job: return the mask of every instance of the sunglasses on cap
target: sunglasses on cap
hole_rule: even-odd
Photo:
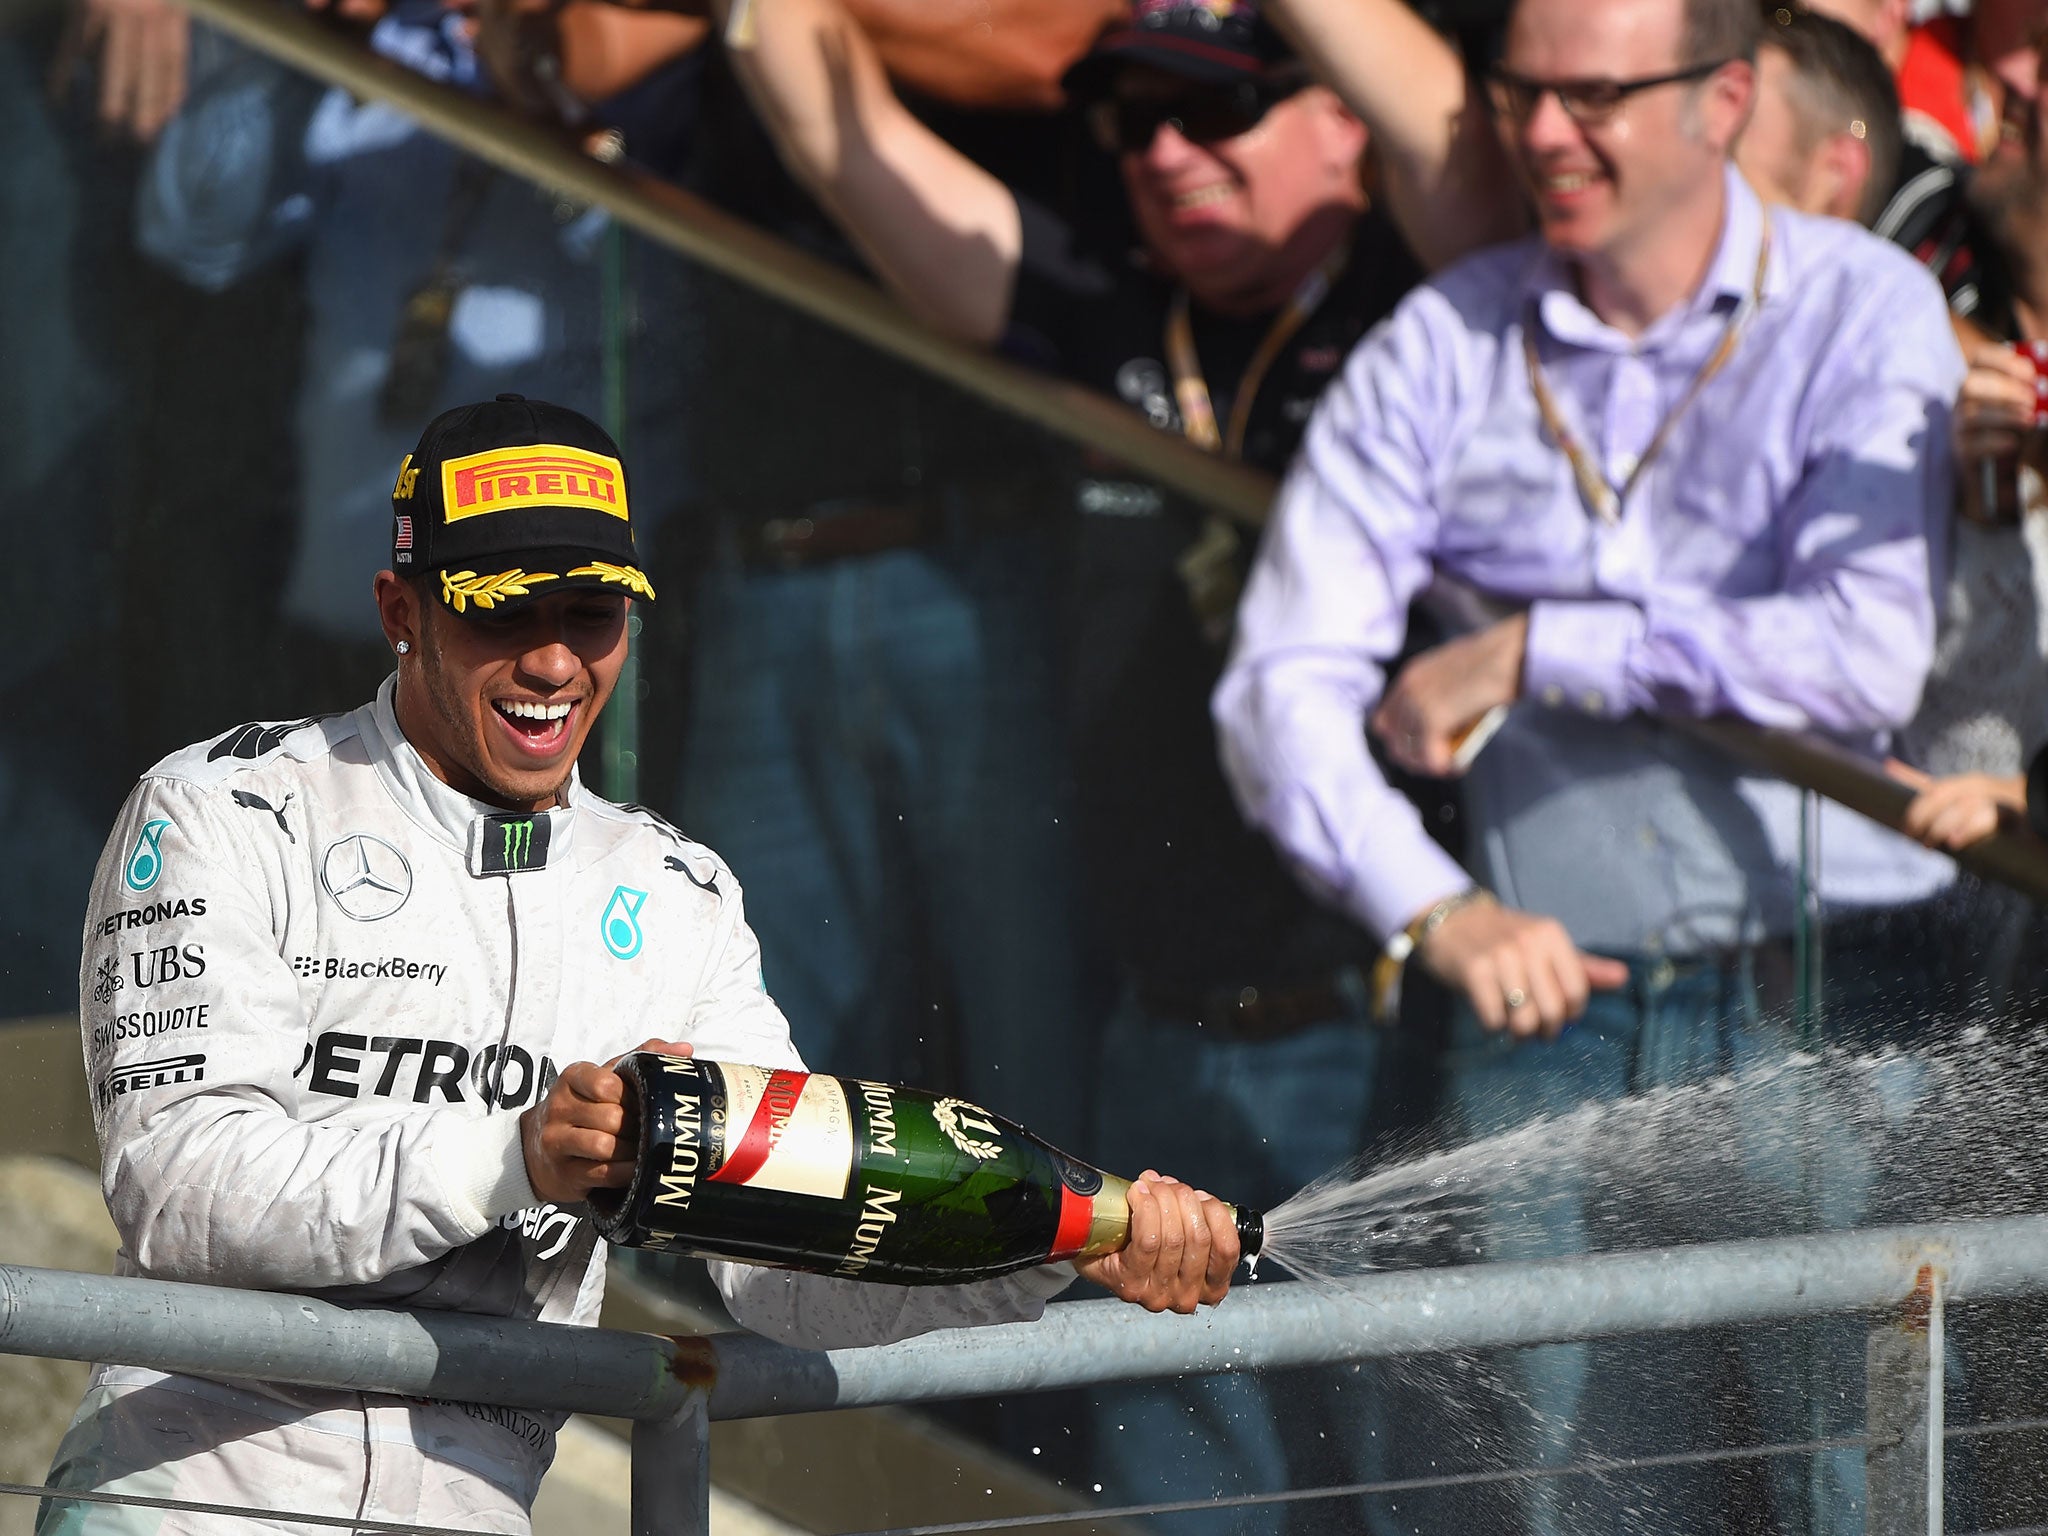
[[[1230,85],[1207,85],[1160,97],[1106,97],[1090,105],[1087,119],[1097,141],[1105,151],[1122,154],[1143,153],[1150,148],[1160,128],[1169,125],[1190,142],[1205,145],[1236,137],[1256,127],[1273,107],[1302,90],[1308,82],[1305,74],[1277,79],[1246,80]]]

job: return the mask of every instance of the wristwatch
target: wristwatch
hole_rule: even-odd
[[[1400,1004],[1402,978],[1406,964],[1416,950],[1454,914],[1478,902],[1492,900],[1491,892],[1476,884],[1440,900],[1402,929],[1389,937],[1373,968],[1373,1015],[1376,1021],[1384,1024],[1396,1021]]]

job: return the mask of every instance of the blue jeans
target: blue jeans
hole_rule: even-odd
[[[1504,1414],[1511,1461],[1552,1466],[1590,1457],[1646,1456],[1735,1443],[1790,1442],[1859,1432],[1863,1369],[1861,1329],[1852,1322],[1529,1348],[1507,1357]],[[1761,1012],[1750,958],[1716,962],[1636,958],[1625,988],[1594,996],[1586,1014],[1553,1042],[1521,1042],[1487,1031],[1461,1006],[1446,1063],[1447,1108],[1459,1140],[1476,1140],[1592,1104],[1743,1072],[1784,1058],[1796,1045],[1792,1023]],[[1734,1190],[1709,1194],[1705,1171],[1665,1170],[1665,1179],[1631,1176],[1604,1190],[1592,1172],[1562,1166],[1484,1214],[1484,1256],[1499,1261],[1571,1256],[1604,1247],[1701,1241],[1856,1224],[1870,1207],[1873,1173],[1854,1135],[1834,1138],[1814,1157],[1787,1131],[1813,1112],[1798,1072],[1751,1074],[1729,1100],[1700,1111],[1722,1116],[1738,1156],[1724,1175]],[[1861,1530],[1862,1452],[1853,1449],[1777,1458],[1731,1471],[1704,1467],[1523,1483],[1521,1517],[1533,1532],[1717,1531],[1743,1503],[1772,1531],[1824,1536]]]
[[[1274,1040],[1251,1042],[1214,1037],[1183,1022],[1151,1018],[1128,999],[1109,1025],[1101,1081],[1116,1098],[1103,1101],[1090,1151],[1103,1166],[1127,1176],[1153,1167],[1234,1202],[1267,1209],[1363,1149],[1384,1039],[1357,1012]],[[1103,1503],[1120,1504],[1272,1492],[1321,1482],[1359,1460],[1376,1426],[1375,1374],[1372,1367],[1335,1366],[1303,1372],[1214,1376],[1104,1387],[1091,1396],[1095,1465]],[[1317,1501],[1296,1505],[1258,1505],[1156,1517],[1155,1528],[1182,1536],[1357,1530],[1356,1505]]]
[[[953,1078],[965,1094],[1079,1154],[1095,1067],[1081,996],[1064,768],[1050,549],[1038,534],[976,532],[966,510],[940,543],[781,571],[744,568],[728,549],[703,578],[695,605],[694,687],[678,802],[683,826],[729,861],[747,895],[747,916],[763,947],[765,977],[806,1060],[820,1070],[880,1079]],[[958,1040],[943,1030],[933,992],[957,1006]]]

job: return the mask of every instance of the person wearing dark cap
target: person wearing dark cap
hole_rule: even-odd
[[[729,868],[652,813],[598,799],[576,777],[576,757],[620,676],[629,605],[655,598],[638,562],[629,480],[609,437],[574,411],[504,395],[436,417],[396,475],[390,566],[375,577],[375,605],[398,666],[373,702],[346,714],[244,726],[171,755],[132,792],[96,872],[81,965],[81,1021],[108,1207],[123,1240],[120,1273],[551,1322],[595,1324],[605,1259],[582,1202],[631,1176],[617,1077],[599,1065],[638,1043],[801,1071]],[[39,1533],[216,1530],[213,1505],[281,1511],[265,1529],[305,1531],[304,1514],[524,1533],[559,1415],[100,1366],[56,1456],[51,1486],[189,1502],[142,1525],[119,1503],[45,1500]],[[720,1264],[713,1273],[742,1321],[795,1343],[875,1343],[938,1326],[1028,1318],[1074,1277],[1065,1265],[928,1293]],[[1074,1267],[1148,1309],[1189,1311],[1224,1294],[1238,1248],[1227,1208],[1170,1178],[1134,1186],[1132,1247]]]
[[[939,327],[1094,387],[1208,450],[1276,471],[1287,463],[1314,402],[1355,342],[1421,275],[1401,237],[1367,196],[1365,127],[1311,76],[1253,5],[1226,0],[1144,0],[1065,76],[1068,96],[1116,162],[1143,251],[1133,254],[1100,231],[1071,225],[951,149],[896,100],[869,39],[836,0],[781,0],[756,6],[734,59],[784,157],[908,306]],[[1140,1145],[1249,1201],[1281,1198],[1361,1150],[1386,1071],[1369,1018],[1373,945],[1301,891],[1263,840],[1243,827],[1218,770],[1206,703],[1228,634],[1244,543],[1233,529],[1104,464],[1077,485],[1075,771],[1090,928],[1121,989],[1103,1032],[1098,1081],[1119,1084],[1147,1065],[1169,1089],[1146,1107],[1109,1094],[1084,1153],[1117,1165]],[[1314,1474],[1302,1458],[1366,1436],[1364,1393],[1333,1397],[1331,1376],[1277,1390],[1253,1376],[1101,1389],[1091,1399],[1099,1435],[1091,1467],[1112,1502],[1169,1496],[1191,1461],[1223,1492],[1266,1492]],[[1277,1529],[1279,1505],[1169,1517],[1175,1529]]]

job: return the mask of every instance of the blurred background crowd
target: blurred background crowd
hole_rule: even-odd
[[[658,591],[592,784],[664,813],[734,866],[797,1044],[816,1069],[957,1089],[1108,1168],[1161,1167],[1264,1206],[1337,1165],[1821,1047],[1909,1046],[1947,1026],[2028,1030],[2048,993],[2035,908],[1944,856],[2026,822],[2028,765],[2047,739],[2048,141],[2041,114],[2044,0],[1548,3],[1516,34],[1496,0],[773,0],[646,9],[598,0],[308,0],[321,24],[361,49],[886,286],[921,324],[1117,402],[1158,429],[1288,480],[1271,533],[995,408],[439,139],[396,109],[311,80],[162,0],[6,0],[0,66],[0,506],[10,537],[0,795],[13,878],[0,884],[0,1018],[71,1010],[85,887],[115,807],[150,761],[210,731],[360,703],[389,667],[367,590],[388,549],[391,476],[428,417],[508,389],[587,411],[622,441]],[[1335,1371],[1126,1389],[1054,1406],[1074,1469],[1112,1503],[1185,1493],[1190,1466],[1227,1493],[1433,1468],[1446,1433],[1427,1392]],[[1658,1524],[1551,1484],[1496,1510],[1503,1529],[1860,1530],[1855,1460],[1817,1454],[1788,1474],[1674,1473]],[[1489,1422],[1520,1459],[1676,1448],[1697,1421],[1632,1413],[1622,1364],[1562,1348],[1534,1352]],[[1903,837],[1739,768],[1662,719],[1720,715],[1822,734],[1914,791]],[[1704,206],[1714,213],[1680,288],[1655,302],[1523,278],[1531,250],[1656,267]],[[1451,1529],[1385,1499],[1178,1517],[1173,1530]],[[1717,1394],[1761,1434],[1819,1432],[1833,1384],[1817,1334],[1791,1388]],[[1748,1231],[1917,1214],[1802,1179],[1799,1209],[1746,1212]],[[2039,1518],[2048,1501],[1989,1460],[1973,1486],[1986,1523]],[[1582,1213],[1480,1253],[1557,1253],[1608,1245]],[[2033,1401],[2034,1371],[1977,1382],[1985,1410]],[[1809,216],[1762,240],[1751,193]],[[1633,596],[1626,644],[1591,597]],[[1571,532],[1537,510],[1575,483]],[[1503,697],[1480,687],[1503,644],[1513,650]]]

